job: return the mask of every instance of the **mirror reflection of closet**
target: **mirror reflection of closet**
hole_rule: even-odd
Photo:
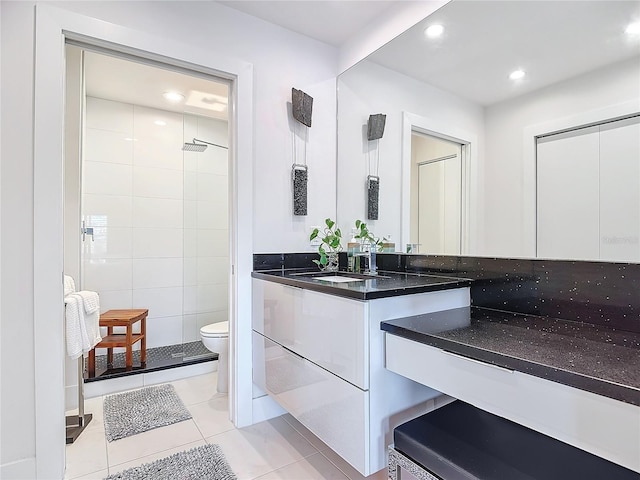
[[[636,262],[640,262],[640,115],[575,129],[537,138],[537,257],[548,258]]]
[[[418,252],[412,253],[454,255],[459,255],[461,251],[462,187],[462,145],[433,136],[413,131],[411,138],[411,211],[410,234],[411,244],[418,244]]]

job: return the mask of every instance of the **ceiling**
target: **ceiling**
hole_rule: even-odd
[[[454,0],[371,55],[369,59],[384,66],[486,106],[634,56],[640,58],[640,35],[633,40],[621,32],[629,22],[640,20],[640,2],[607,0],[575,1],[512,1]],[[226,99],[228,89],[226,84],[103,55],[87,52],[85,61],[87,94],[161,109],[191,113],[226,119],[226,109],[220,112],[219,97]],[[274,0],[254,1],[235,0],[218,2],[227,6],[338,47],[355,33],[366,28],[371,21],[393,7],[394,1],[357,0],[291,1]],[[444,35],[436,41],[427,41],[423,33],[424,28],[433,23],[441,23],[445,28]],[[168,90],[176,90],[185,94],[185,102],[170,104],[161,95]],[[514,84],[507,75],[516,68],[523,68],[528,73],[525,78]],[[190,92],[202,92],[194,94],[198,98],[189,99]]]
[[[464,1],[454,0],[372,54],[368,59],[389,68],[485,106],[491,105],[590,71],[634,57],[640,62],[640,35],[630,36],[623,31],[631,21],[640,21],[640,1]],[[438,40],[427,39],[423,29],[437,22],[445,27],[444,34]],[[516,69],[523,69],[527,75],[517,83],[509,79],[509,74]]]
[[[181,113],[188,113],[220,119],[227,120],[228,86],[223,82],[216,82],[208,78],[185,74],[170,70],[85,50],[85,75],[86,95],[95,97]],[[184,95],[184,100],[174,103],[166,100],[162,94],[168,91],[175,91]]]
[[[272,0],[232,0],[217,2],[224,5],[331,45],[339,47],[351,36],[367,27],[370,22],[395,4],[398,5],[398,0],[305,0],[292,1]]]

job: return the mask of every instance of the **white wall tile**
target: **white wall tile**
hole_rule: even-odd
[[[103,290],[99,292],[100,304],[100,308],[101,314],[112,309],[128,309],[133,308],[132,296],[132,292],[131,288],[126,290]]]
[[[192,286],[197,285],[198,281],[198,265],[201,259],[194,257],[185,257],[183,262],[184,266],[184,286]]]
[[[199,284],[197,287],[197,312],[215,311],[226,310],[228,306],[228,299],[227,297],[228,293],[226,285],[222,286],[221,285],[209,284],[205,285]]]
[[[86,223],[86,227],[93,227],[93,236],[87,235],[82,243],[83,254],[83,258],[87,260],[94,259],[121,258],[120,259],[131,258],[132,251],[131,236],[131,228],[125,227],[103,227],[97,226],[89,219]]]
[[[228,210],[228,180],[226,176],[198,173],[197,176],[197,200],[220,203],[220,208],[224,208]]]
[[[182,258],[155,258],[151,259],[133,259],[133,289],[146,288],[175,287],[182,286],[183,278],[183,262]]]
[[[185,200],[184,203],[184,229],[194,229],[198,228],[197,219],[197,201]]]
[[[134,129],[137,140],[134,146],[134,165],[174,169],[182,171],[183,167],[183,123],[181,114],[139,106],[135,106],[134,115]],[[157,119],[164,121],[167,125],[159,126],[154,123]]]
[[[228,175],[228,150],[211,146],[206,151],[197,155],[201,155],[197,159],[197,168],[198,172],[203,173],[222,175]]]
[[[186,314],[194,314],[198,312],[197,305],[197,297],[198,291],[197,286],[185,286],[183,289],[183,312]]]
[[[200,340],[200,336],[199,329],[197,326],[197,314],[189,314],[187,315],[183,315],[183,341],[186,343]]]
[[[192,152],[184,151],[183,154],[183,163],[185,172],[197,172],[198,168],[198,159],[200,154],[196,152]]]
[[[228,311],[224,310],[219,311],[197,313],[197,320],[196,324],[198,332],[203,326],[228,320]]]
[[[133,258],[158,258],[183,257],[183,230],[178,228],[132,228]]]
[[[214,228],[219,229],[228,228],[228,209],[223,207],[227,204],[225,201],[223,205],[217,202],[197,201],[197,228]]]
[[[149,311],[149,317],[157,317],[182,316],[183,290],[181,286],[179,287],[145,289],[137,289],[133,290],[133,308],[147,308]]]
[[[147,348],[150,348],[167,345],[173,345],[182,343],[182,316],[176,316],[172,317],[148,317],[146,325],[147,337]]]
[[[133,195],[140,197],[169,198],[182,200],[183,196],[183,181],[182,172],[178,173],[174,170],[161,168],[133,166]]]
[[[229,261],[228,257],[198,257],[197,266],[197,284],[227,284],[229,271],[228,265]]]
[[[83,193],[88,194],[127,195],[132,195],[132,167],[128,165],[97,162],[84,162],[83,167]]]
[[[83,260],[83,289],[95,291],[99,293],[106,290],[124,290],[132,288],[132,259],[100,259],[96,260]]]
[[[229,256],[229,247],[228,230],[199,229],[197,233],[197,253],[199,257],[216,256]]]
[[[197,196],[198,176],[197,172],[189,171],[184,171],[184,200],[197,200]]]
[[[197,245],[198,231],[194,228],[184,228],[184,256],[185,258],[197,256]]]
[[[103,195],[97,194],[83,194],[83,204],[82,208],[84,217],[88,224],[99,223],[111,227],[132,227],[132,196]]]
[[[86,127],[125,133],[133,135],[133,105],[91,97],[87,97],[86,102]]]
[[[133,197],[133,222],[135,227],[166,228],[183,228],[183,208],[182,201],[174,199],[146,198],[139,197]]]
[[[115,132],[91,128],[86,129],[84,152],[84,161],[124,164],[133,165],[133,147],[134,141],[130,133]]]

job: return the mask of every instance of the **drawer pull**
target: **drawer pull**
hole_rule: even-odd
[[[513,374],[514,370],[504,367],[496,365],[479,360],[467,357],[451,352],[441,349],[441,352],[450,356],[468,361],[477,364],[484,366],[490,367],[505,372]]]

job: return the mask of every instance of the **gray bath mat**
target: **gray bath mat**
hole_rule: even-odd
[[[169,384],[142,388],[138,390],[107,396],[104,401],[104,420],[106,437],[109,442],[163,426],[169,425],[192,418],[189,412],[180,399],[173,386]]]
[[[237,478],[229,466],[220,447],[216,445],[210,444],[194,448],[188,451],[180,452],[165,458],[108,476],[105,480],[233,480]]]

